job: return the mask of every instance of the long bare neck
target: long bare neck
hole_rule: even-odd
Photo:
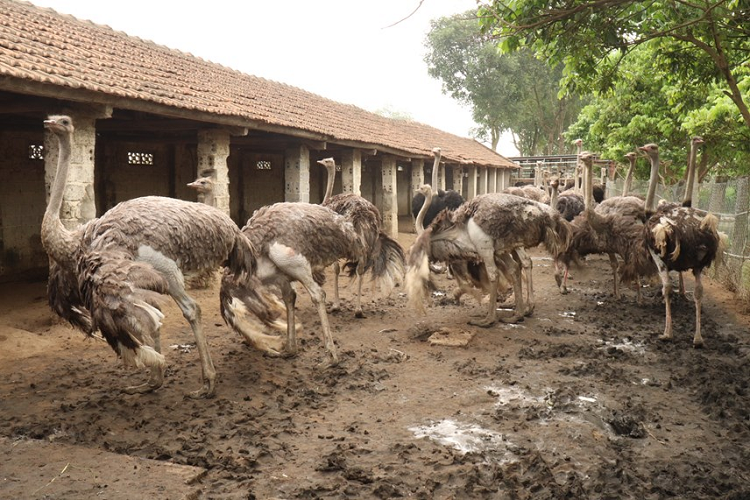
[[[326,165],[327,179],[326,189],[323,201],[325,204],[332,196],[335,180],[336,171],[335,166]]]
[[[655,208],[655,194],[658,181],[659,169],[659,154],[649,155],[651,163],[651,169],[649,182],[649,186],[645,203],[645,208],[647,212],[653,212]]]
[[[204,192],[199,193],[197,197],[198,201],[204,204],[215,207],[216,205],[215,200],[215,196],[213,188],[209,190]]]
[[[692,202],[692,196],[694,187],[696,168],[695,168],[697,152],[697,143],[694,141],[691,142],[690,152],[688,160],[686,186],[683,201],[683,206],[691,206]]]
[[[58,161],[57,169],[50,193],[50,198],[42,221],[41,234],[42,244],[49,255],[62,266],[66,267],[74,265],[73,261],[75,249],[74,232],[67,230],[62,223],[60,215],[69,168],[71,152],[71,139],[70,134],[56,135],[59,144]]]
[[[423,204],[418,213],[415,223],[415,227],[417,235],[421,235],[424,231],[424,219],[429,208],[432,202],[432,189],[429,189],[425,195],[425,199]]]
[[[624,182],[622,196],[626,196],[630,192],[632,184],[632,179],[636,162],[636,157],[629,157],[629,161],[630,163]]]
[[[590,159],[582,163],[584,167],[583,172],[584,179],[583,184],[584,190],[584,206],[587,211],[593,209],[593,163]]]
[[[433,190],[437,191],[439,188],[438,184],[439,174],[439,169],[441,154],[436,152],[435,156],[432,170],[432,174],[431,185]]]
[[[557,183],[552,183],[551,186],[551,190],[550,206],[554,208],[556,208],[556,206],[558,198],[559,186],[559,182]]]

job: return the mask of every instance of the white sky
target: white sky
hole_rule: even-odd
[[[474,124],[470,110],[441,92],[441,83],[427,75],[424,41],[432,19],[466,11],[476,6],[476,0],[425,0],[414,15],[392,27],[387,27],[408,16],[419,5],[419,0],[247,0],[243,1],[213,0],[198,2],[167,0],[129,0],[123,3],[100,0],[30,0],[34,4],[97,23],[253,75],[292,85],[337,101],[355,105],[370,111],[385,109],[410,115],[415,120],[460,136],[468,137]],[[510,141],[501,141],[497,151],[506,156],[518,156]]]

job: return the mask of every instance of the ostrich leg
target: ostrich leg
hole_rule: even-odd
[[[672,326],[671,303],[671,293],[672,285],[668,270],[665,264],[659,256],[651,249],[648,249],[657,267],[660,278],[662,282],[662,292],[665,304],[666,312],[666,320],[664,333],[659,338],[662,340],[672,340]]]
[[[526,307],[524,311],[519,311],[525,316],[530,316],[533,312],[535,305],[533,286],[533,262],[523,248],[517,248],[512,254],[517,263],[522,267],[522,271],[526,285],[525,303]]]
[[[330,309],[329,308],[330,312],[335,312],[340,310],[339,284],[340,265],[337,260],[333,265],[333,291],[334,295]]]
[[[697,348],[703,346],[703,340],[701,334],[701,309],[703,293],[703,287],[701,279],[701,268],[693,270],[695,280],[694,299],[696,311],[696,318],[695,331],[693,343],[693,346]]]
[[[614,295],[617,300],[621,298],[619,289],[618,284],[618,269],[619,265],[615,253],[608,253],[609,258],[611,267],[613,272],[614,290]]]
[[[361,303],[362,292],[363,276],[365,272],[364,264],[361,261],[357,266],[356,270],[357,278],[357,293],[355,313],[355,317],[360,319],[365,318]]]

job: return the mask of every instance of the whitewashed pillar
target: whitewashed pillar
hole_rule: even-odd
[[[413,197],[415,193],[424,183],[424,159],[411,159],[411,177],[410,188],[411,190],[410,197]]]
[[[477,196],[477,167],[472,165],[467,167],[468,176],[466,180],[467,184],[467,201],[472,199]]]
[[[220,129],[208,129],[198,131],[197,156],[197,174],[199,175],[206,170],[212,169],[216,172],[212,175],[214,182],[214,206],[229,215],[230,211],[229,180],[227,160],[230,153],[230,135],[228,131]]]
[[[95,171],[96,118],[111,118],[111,107],[103,110],[95,111],[90,109],[80,110],[64,110],[65,114],[71,117],[76,132],[72,140],[70,162],[67,181],[64,192],[60,216],[61,221],[66,228],[71,230],[96,217],[95,191],[94,187]],[[51,185],[56,174],[59,155],[58,139],[51,132],[45,131],[44,142],[44,153],[46,197],[49,202]]]
[[[383,220],[384,232],[394,238],[398,236],[398,216],[397,185],[397,171],[396,158],[392,156],[385,156],[382,161],[381,170],[383,190],[382,209],[381,213]]]
[[[479,194],[486,194],[488,191],[488,168],[483,166],[478,168],[479,176],[478,184],[479,184],[477,189]]]
[[[310,202],[310,158],[309,149],[304,145],[285,149],[285,167],[284,171],[285,179],[285,201],[292,202]]]
[[[342,163],[341,167],[342,173],[342,193],[352,193],[358,196],[361,196],[361,151],[356,149],[342,151]]]
[[[453,169],[453,190],[463,196],[463,186],[464,180],[462,167],[456,165]]]
[[[496,168],[492,168],[490,172],[489,183],[489,192],[495,193],[499,192],[497,188],[498,174],[498,169]]]

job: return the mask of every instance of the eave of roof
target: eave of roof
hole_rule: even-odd
[[[171,116],[182,116],[213,123],[284,132],[291,135],[378,149],[409,157],[429,158],[433,147],[440,146],[445,162],[505,168],[516,168],[513,163],[475,140],[454,135],[421,123],[389,119],[354,106],[337,102],[292,86],[249,75],[112,29],[24,2],[0,0],[0,89],[116,106],[124,109],[145,110]]]

